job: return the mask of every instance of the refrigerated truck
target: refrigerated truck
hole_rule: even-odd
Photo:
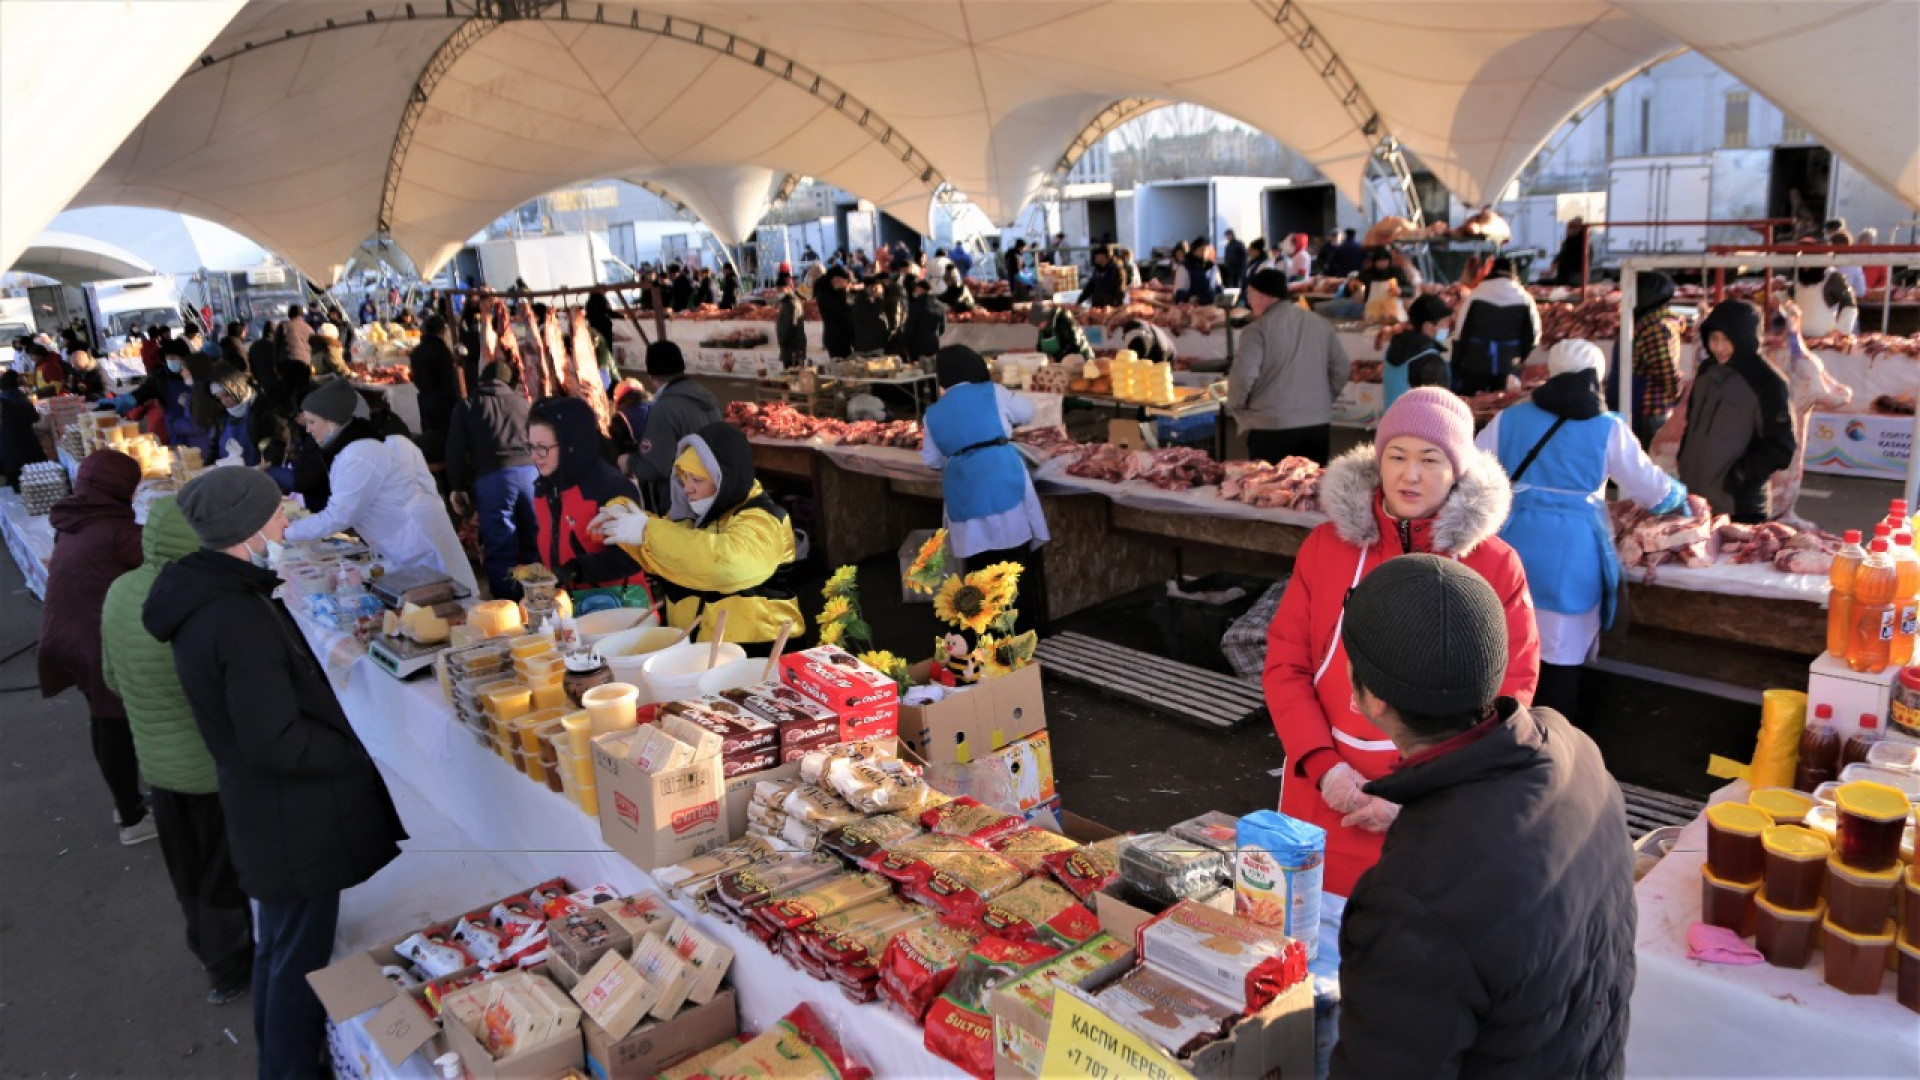
[[[96,328],[104,354],[111,355],[125,345],[129,329],[134,326],[145,328],[165,323],[179,332],[187,326],[181,310],[181,295],[176,281],[170,274],[110,280],[90,283],[84,286],[90,315]]]

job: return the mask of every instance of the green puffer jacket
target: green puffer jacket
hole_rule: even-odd
[[[115,580],[107,593],[102,614],[103,678],[125,704],[142,776],[154,787],[185,794],[210,794],[219,790],[215,767],[178,679],[170,646],[149,635],[142,625],[142,608],[162,567],[201,547],[172,496],[154,502],[143,532],[144,563]]]

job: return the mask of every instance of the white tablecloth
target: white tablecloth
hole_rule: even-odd
[[[18,491],[10,487],[0,487],[0,533],[4,534],[5,545],[20,569],[26,584],[36,597],[45,600],[47,570],[53,551],[55,534],[47,515],[30,515]]]
[[[433,679],[399,683],[364,658],[353,664],[337,694],[353,725],[386,778],[411,838],[401,859],[370,882],[346,894],[337,950],[369,947],[383,938],[559,874],[580,887],[603,881],[627,892],[655,888],[650,876],[604,845],[597,823],[564,798],[531,781],[474,740],[457,722]],[[958,1078],[965,1074],[923,1050],[921,1029],[878,1004],[854,1005],[833,988],[798,972],[743,932],[682,907],[702,929],[736,952],[732,981],[739,998],[743,1028],[762,1031],[804,999],[836,1026],[851,1053],[883,1077]]]
[[[1673,850],[1637,885],[1639,920],[1636,953],[1638,965],[1627,1051],[1627,1076],[1664,1078],[1727,1077],[1913,1078],[1920,1075],[1920,1018],[1895,1001],[1891,971],[1880,995],[1872,997],[1847,996],[1824,983],[1821,957],[1817,954],[1805,969],[1791,970],[1764,964],[1740,967],[1701,963],[1686,958],[1685,928],[1700,918],[1700,871],[1705,859],[1705,820],[1701,816],[1686,827]],[[1716,794],[1713,801],[1745,799],[1746,783],[1740,781]]]

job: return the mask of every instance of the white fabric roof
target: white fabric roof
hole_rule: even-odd
[[[96,281],[153,275],[156,268],[135,254],[92,237],[49,230],[41,234],[9,269],[13,272],[32,274],[75,285]]]
[[[950,182],[998,221],[1009,221],[1044,181],[1070,143],[1117,100],[1194,101],[1255,125],[1304,154],[1354,199],[1378,135],[1393,133],[1466,202],[1490,199],[1570,113],[1642,65],[1692,45],[1794,115],[1864,173],[1920,208],[1920,6],[1910,0],[1340,0],[1023,0],[675,0],[537,5],[537,16],[496,24],[446,17],[443,0],[421,0],[411,21],[398,3],[332,0],[253,0],[205,47],[214,64],[193,64],[77,195],[79,204],[126,203],[184,210],[240,229],[322,278],[386,219],[393,240],[429,273],[485,223],[520,202],[567,183],[609,176],[648,180],[674,193],[730,240],[752,229],[775,171],[818,176],[918,226],[937,185]],[[136,118],[106,111],[103,131]],[[23,158],[0,157],[11,184]]]
[[[81,207],[58,214],[48,231],[87,236],[128,251],[161,273],[190,274],[198,270],[240,271],[258,266],[270,258],[270,253],[245,236],[219,223],[173,212],[132,206]],[[35,244],[46,243],[46,233]]]

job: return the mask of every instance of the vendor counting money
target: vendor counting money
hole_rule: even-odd
[[[754,477],[750,445],[738,429],[721,421],[681,439],[675,460],[670,512],[664,517],[646,513],[631,504],[617,503],[605,507],[592,523],[593,530],[609,542],[619,544],[640,564],[665,602],[669,626],[698,629],[703,640],[713,633],[718,614],[727,612],[725,639],[746,646],[751,653],[770,644],[790,619],[797,635],[805,624],[789,579],[796,556],[795,534],[786,512],[767,495]]]

